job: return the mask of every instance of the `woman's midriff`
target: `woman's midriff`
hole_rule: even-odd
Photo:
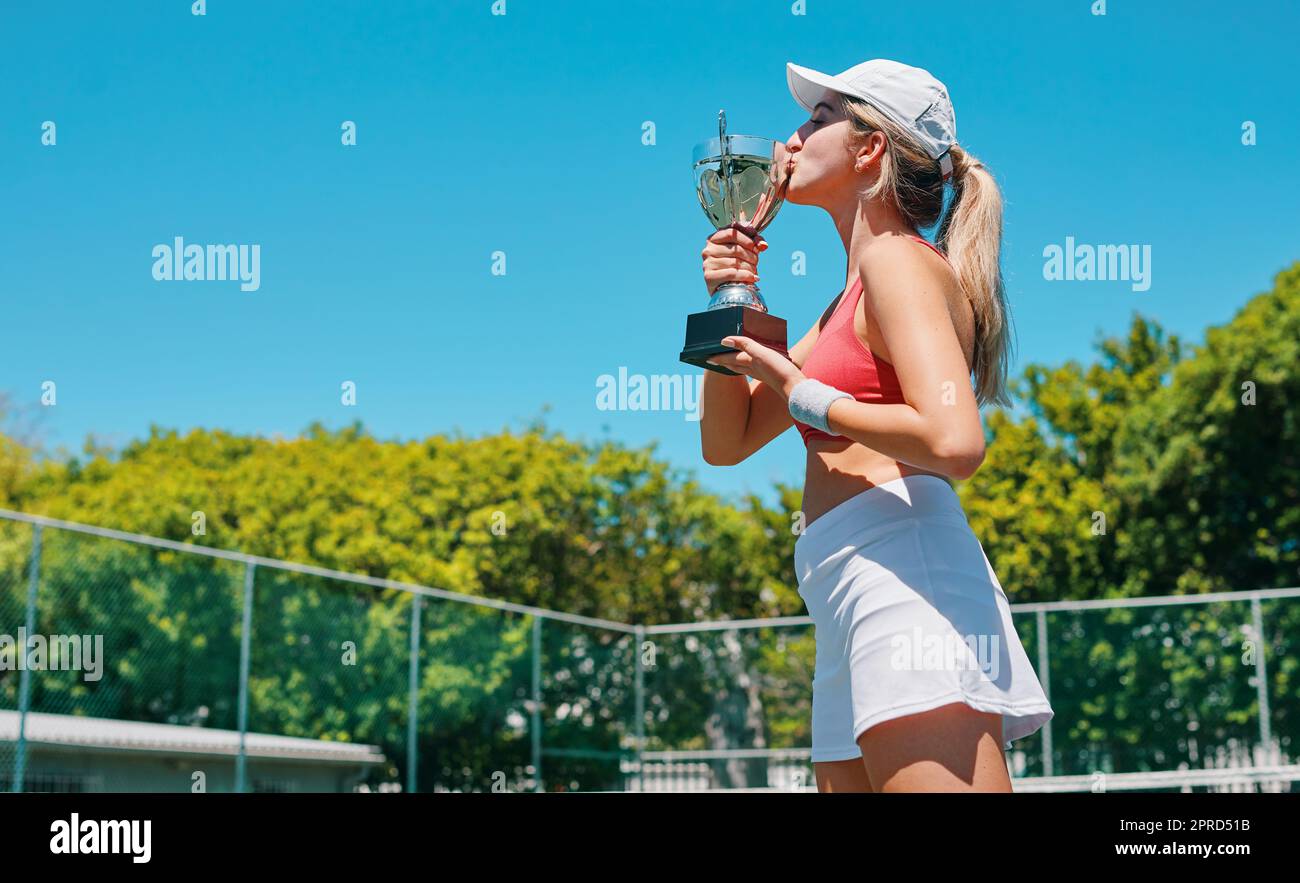
[[[938,473],[910,466],[847,439],[819,439],[809,444],[802,506],[805,527],[839,504],[877,485],[908,475],[935,475],[941,478],[946,478]]]

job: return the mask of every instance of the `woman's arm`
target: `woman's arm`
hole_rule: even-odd
[[[859,267],[867,309],[871,309],[899,378],[906,404],[873,404],[843,398],[832,402],[826,418],[831,430],[906,464],[960,479],[969,478],[983,462],[985,441],[970,376],[948,305],[950,298],[962,298],[952,275],[914,259],[907,242],[879,249],[869,265],[864,260]]]
[[[744,376],[729,376],[706,370],[702,383],[700,429],[702,450],[705,461],[714,465],[729,462],[742,439],[749,419],[752,391]],[[706,289],[711,296],[721,284],[731,282],[757,282],[758,253],[766,247],[760,235],[753,237],[733,226],[717,230],[708,238],[701,254]]]
[[[767,384],[741,375],[731,377],[707,370],[704,381],[701,404],[701,439],[703,459],[711,465],[737,465],[793,425],[786,398]],[[824,315],[789,352],[791,362],[801,367],[818,336]],[[746,387],[745,394],[738,391],[741,385]]]

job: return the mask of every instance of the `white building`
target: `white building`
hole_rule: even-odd
[[[189,792],[201,778],[208,793],[229,792],[235,789],[235,765],[240,743],[238,731],[32,712],[26,716],[26,756],[23,792]],[[252,733],[246,733],[246,791],[347,792],[386,759],[377,746]],[[0,710],[0,792],[13,790],[20,719],[18,711]]]

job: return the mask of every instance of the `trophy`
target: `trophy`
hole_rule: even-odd
[[[783,143],[755,136],[726,134],[726,111],[719,111],[719,137],[699,144],[693,150],[693,171],[696,190],[701,206],[716,230],[734,226],[753,238],[771,222],[785,199],[788,177],[787,154]],[[717,287],[705,311],[688,315],[685,343],[679,360],[728,375],[738,374],[723,366],[706,364],[709,357],[739,350],[721,345],[721,339],[730,335],[749,337],[788,356],[786,321],[770,314],[757,286],[749,283],[727,282]]]

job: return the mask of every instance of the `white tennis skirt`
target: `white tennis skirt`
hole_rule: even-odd
[[[961,701],[979,711],[1001,713],[1004,747],[1040,729],[1054,714],[1014,628],[1008,600],[966,518],[956,493],[946,481],[934,475],[910,475],[877,485],[841,503],[809,524],[795,544],[795,564],[800,593],[814,622],[816,651],[812,704],[812,762],[861,758],[857,737],[878,723]]]

